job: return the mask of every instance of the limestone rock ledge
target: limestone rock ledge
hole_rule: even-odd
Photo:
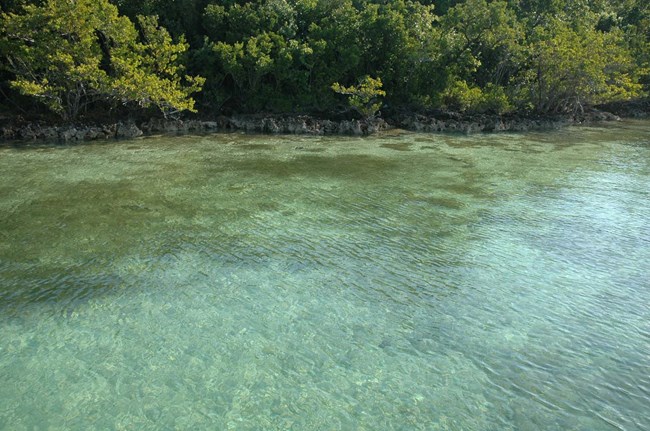
[[[129,121],[102,125],[66,125],[58,126],[39,123],[29,123],[17,126],[13,125],[0,127],[0,140],[41,141],[69,143],[85,141],[116,139],[131,139],[139,137],[145,134],[183,134],[193,132],[206,132],[215,131],[219,128],[216,122],[192,120],[187,121],[177,120],[170,120],[152,119],[139,125]]]
[[[335,135],[354,135],[359,136],[372,134],[390,127],[383,119],[355,120],[347,120],[335,121],[307,116],[235,116],[230,118],[220,117],[220,123],[223,130],[239,130],[251,133],[290,134]]]
[[[68,143],[84,141],[115,139],[132,139],[145,135],[168,134],[209,133],[219,131],[243,131],[251,133],[328,135],[332,134],[347,135],[369,135],[388,128],[388,124],[383,119],[334,121],[317,119],[307,116],[234,116],[232,117],[220,117],[215,121],[151,119],[138,125],[134,122],[122,122],[104,125],[74,125],[56,126],[38,123],[29,123],[17,126],[13,125],[0,127],[0,140],[41,141]]]
[[[342,135],[364,136],[393,128],[399,128],[418,132],[433,133],[445,132],[458,133],[497,132],[523,132],[535,130],[553,130],[567,125],[620,120],[616,115],[601,111],[593,110],[575,117],[567,116],[549,116],[533,118],[514,115],[506,116],[495,116],[487,115],[467,116],[451,113],[440,113],[432,115],[411,114],[395,115],[386,120],[380,118],[364,120],[355,119],[347,120],[336,120],[322,119],[304,115],[245,115],[228,117],[220,116],[213,121],[191,120],[150,119],[140,124],[130,121],[101,125],[68,125],[58,126],[39,123],[0,126],[0,140],[39,141],[70,143],[85,141],[117,139],[132,139],[145,135],[203,133],[238,131],[253,133],[279,134]]]

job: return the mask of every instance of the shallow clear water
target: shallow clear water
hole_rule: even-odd
[[[575,128],[540,134],[453,136],[394,132],[370,138],[277,137],[234,135],[164,138],[71,147],[0,148],[0,429],[24,429],[447,430],[650,430],[650,122],[628,122],[604,128]]]

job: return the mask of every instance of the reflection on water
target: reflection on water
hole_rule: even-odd
[[[573,128],[545,134],[455,136],[396,133],[366,139],[227,135],[146,139],[108,144],[0,150],[0,386],[0,429],[223,429],[586,430],[641,430],[650,428],[650,240],[650,123],[630,122],[604,128]]]

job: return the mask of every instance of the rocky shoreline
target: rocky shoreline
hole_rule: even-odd
[[[367,135],[391,128],[383,119],[363,120],[349,120],[335,121],[318,119],[308,116],[257,116],[218,117],[215,121],[193,120],[175,120],[153,119],[140,123],[131,121],[102,125],[50,125],[36,122],[0,127],[0,140],[9,141],[43,141],[67,143],[85,141],[116,139],[131,139],[146,135],[164,134],[168,135],[181,134],[243,131],[249,133],[282,134],[340,135]]]
[[[436,133],[521,132],[539,130],[550,130],[574,124],[584,124],[608,121],[617,121],[621,118],[609,112],[597,110],[591,110],[577,117],[562,116],[528,117],[514,115],[506,116],[487,115],[465,116],[453,113],[419,114],[404,114],[392,116],[386,119],[354,120],[335,120],[321,119],[305,115],[247,115],[227,117],[221,116],[212,121],[198,120],[176,120],[152,119],[139,123],[130,121],[101,125],[51,125],[35,122],[30,122],[25,124],[0,126],[0,141],[41,141],[65,143],[100,140],[137,138],[143,135],[205,133],[242,131],[249,133],[280,134],[339,135],[363,136],[390,129],[400,129],[428,133]],[[627,116],[638,117],[642,115],[630,115],[629,109],[625,107]],[[648,112],[639,108],[633,113]]]

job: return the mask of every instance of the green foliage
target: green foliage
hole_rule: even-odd
[[[360,16],[360,25],[362,57],[361,69],[354,75],[371,74],[380,75],[386,87],[387,99],[393,104],[411,103],[433,97],[444,85],[444,80],[437,70],[441,57],[440,30],[437,26],[438,17],[433,14],[433,6],[426,6],[414,1],[395,0],[396,1],[365,5]]]
[[[194,111],[194,101],[190,95],[201,90],[205,78],[199,77],[185,76],[181,78],[182,67],[179,63],[180,56],[189,48],[182,37],[178,43],[173,42],[168,32],[158,25],[157,16],[137,16],[142,41],[122,46],[123,51],[115,50],[115,54],[112,58],[112,62],[116,71],[112,86],[114,96],[118,96],[123,104],[136,102],[140,107],[147,107],[151,105],[158,107],[165,116],[174,115],[185,110]]]
[[[503,88],[493,84],[489,84],[483,89],[475,86],[471,87],[465,81],[457,80],[443,93],[443,102],[448,109],[459,112],[478,113],[503,114],[511,111],[513,107]]]
[[[184,35],[193,47],[200,46],[203,38],[202,29],[202,14],[206,6],[211,0],[109,0],[117,6],[121,14],[127,16],[132,22],[136,22],[139,15],[150,16],[158,16],[160,24],[176,39]]]
[[[645,0],[626,0],[617,14],[618,20],[618,24],[624,33],[624,38],[637,67],[637,73],[644,86],[646,93],[650,90],[650,3]]]
[[[501,115],[513,111],[514,107],[509,98],[504,87],[489,83],[483,90],[483,99],[480,107],[480,111],[488,113],[498,114]]]
[[[446,49],[446,66],[452,70],[453,74],[482,86],[491,83],[497,85],[506,85],[512,75],[516,74],[520,65],[524,61],[523,50],[524,30],[506,1],[498,0],[489,3],[485,0],[468,0],[450,9],[442,22],[445,31]]]
[[[363,76],[381,77],[385,103],[393,109],[449,108],[464,112],[507,112],[515,108],[549,112],[575,112],[590,104],[635,97],[650,89],[650,3],[645,0],[179,0],[110,0],[130,21],[115,12],[106,0],[5,0],[0,31],[0,48],[6,68],[0,74],[2,91],[10,87],[31,95],[69,118],[95,101],[141,106],[155,105],[168,114],[192,107],[190,93],[201,88],[202,80],[181,75],[206,76],[198,107],[205,112],[312,111],[326,112],[335,109],[341,98],[332,91],[332,83],[353,83]],[[158,21],[140,16],[158,15]]]
[[[348,102],[350,106],[361,114],[366,119],[374,118],[383,104],[378,99],[387,94],[382,89],[382,82],[380,78],[373,78],[366,76],[361,79],[357,85],[348,87],[344,87],[338,83],[334,83],[331,88],[338,94],[348,95]]]
[[[474,110],[481,102],[483,94],[480,88],[476,87],[470,87],[465,80],[457,80],[450,85],[443,94],[443,102],[447,108],[454,111],[463,112]]]
[[[135,27],[128,18],[119,15],[116,7],[104,0],[78,0],[74,2],[63,0],[49,0],[41,7],[26,5],[22,14],[6,13],[0,15],[0,25],[4,30],[0,37],[0,50],[6,59],[6,67],[14,76],[9,85],[23,94],[36,98],[66,120],[75,119],[88,105],[98,101],[127,104],[133,103],[143,107],[157,106],[166,114],[184,110],[192,110],[194,101],[188,95],[201,89],[203,79],[196,77],[185,77],[187,83],[182,83],[178,73],[183,69],[178,63],[179,57],[188,47],[183,42],[173,43],[167,32],[159,27],[155,18],[139,18],[141,41]]]
[[[525,99],[533,104],[537,112],[556,112],[575,113],[583,110],[585,105],[628,99],[639,95],[641,90],[634,73],[633,60],[625,46],[620,31],[606,33],[590,28],[577,30],[560,20],[556,20],[547,28],[536,28],[535,40],[531,43],[530,52],[533,60],[530,68],[522,76],[526,90]]]

